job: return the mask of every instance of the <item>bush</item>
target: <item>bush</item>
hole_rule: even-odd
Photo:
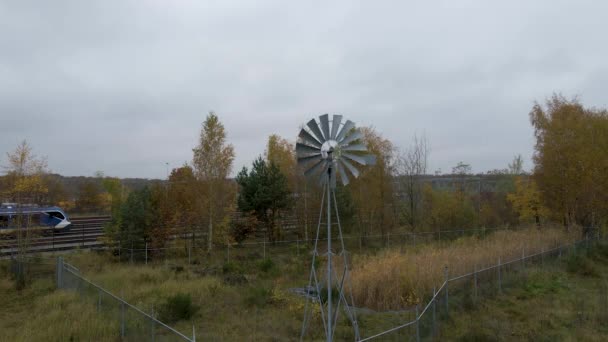
[[[167,298],[163,304],[159,307],[158,316],[161,321],[167,323],[174,322],[182,320],[190,319],[198,309],[192,304],[191,294],[178,293]]]
[[[272,302],[272,296],[273,292],[272,288],[268,287],[260,286],[255,287],[250,287],[247,291],[247,293],[244,299],[246,305],[251,306],[262,307]]]
[[[274,262],[270,259],[264,259],[258,263],[258,267],[262,272],[267,273],[273,269],[275,265],[274,266]]]
[[[233,262],[227,262],[223,264],[222,268],[222,272],[225,274],[235,273],[239,273],[239,268],[237,264]]]
[[[600,243],[590,249],[589,252],[589,256],[595,260],[599,261],[603,259],[607,259],[608,257],[608,244],[602,243]]]
[[[239,220],[233,223],[230,228],[230,233],[234,240],[240,245],[244,241],[252,234],[256,231],[256,227],[258,226],[258,222],[254,215],[246,214]]]
[[[595,265],[592,262],[583,252],[575,252],[568,257],[566,261],[566,268],[568,272],[582,275],[583,276],[596,277],[599,275]]]
[[[223,283],[229,285],[234,285],[232,286],[246,284],[248,281],[246,277],[242,274],[238,273],[232,273],[224,275],[223,279]]]

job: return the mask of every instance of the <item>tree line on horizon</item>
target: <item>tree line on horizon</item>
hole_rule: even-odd
[[[432,186],[424,177],[428,174],[429,144],[425,137],[414,137],[409,147],[400,149],[374,129],[363,126],[364,139],[370,152],[377,157],[377,165],[363,168],[361,177],[353,180],[348,187],[338,186],[336,190],[340,215],[346,233],[364,236],[416,231],[462,229],[480,227],[559,224],[567,228],[578,227],[584,235],[599,227],[605,227],[608,215],[608,116],[605,109],[586,108],[577,100],[554,95],[543,104],[536,103],[529,114],[535,133],[534,167],[531,173],[524,172],[522,156],[516,155],[505,169],[488,172],[496,180],[492,191],[486,191],[482,185],[471,182],[471,165],[461,162],[452,168],[450,186],[444,189]],[[2,197],[11,200],[27,199],[41,201],[52,198],[54,203],[83,211],[101,209],[112,213],[112,223],[106,228],[108,238],[139,249],[146,243],[152,248],[163,248],[171,235],[180,234],[210,252],[216,245],[239,243],[256,236],[271,242],[284,239],[286,221],[295,222],[295,234],[302,239],[310,239],[317,223],[321,194],[316,182],[305,178],[297,166],[294,143],[275,134],[269,136],[265,150],[251,165],[239,171],[235,179],[229,179],[234,161],[234,148],[226,139],[225,129],[218,116],[211,111],[202,124],[199,140],[193,151],[192,161],[172,170],[167,181],[153,182],[139,189],[125,189],[120,179],[98,174],[94,181],[85,182],[79,187],[77,201],[61,198],[61,185],[48,176],[45,160],[35,156],[26,141],[8,155],[7,175],[0,179]]]

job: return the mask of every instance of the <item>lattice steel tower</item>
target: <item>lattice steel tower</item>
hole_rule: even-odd
[[[312,256],[312,262],[308,286],[306,290],[307,295],[314,298],[321,307],[321,317],[328,342],[332,342],[341,305],[352,323],[356,340],[360,338],[356,315],[353,309],[352,290],[349,279],[348,257],[344,244],[335,193],[336,182],[339,174],[343,185],[349,185],[349,174],[353,177],[358,177],[360,173],[355,165],[375,165],[375,156],[367,154],[367,148],[363,142],[363,134],[357,129],[352,121],[348,120],[342,125],[342,115],[334,115],[330,122],[328,113],[319,117],[319,123],[314,119],[310,120],[305,127],[301,129],[296,146],[298,165],[304,172],[305,176],[316,179],[323,188],[321,207]],[[327,238],[325,289],[322,281],[317,275],[316,260],[319,255],[318,250],[319,238],[325,202],[326,200]],[[332,198],[338,230],[339,253],[333,253],[332,247]],[[309,326],[311,315],[311,308],[307,299],[300,339],[303,340]],[[333,264],[336,258],[342,258],[342,268],[338,274]],[[331,298],[337,293],[337,299]],[[350,305],[347,299],[347,293],[350,300]],[[344,287],[349,287],[348,293]]]

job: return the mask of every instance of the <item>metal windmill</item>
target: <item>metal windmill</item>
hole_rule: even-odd
[[[342,115],[333,115],[331,122],[327,113],[319,117],[319,123],[314,119],[310,120],[305,127],[301,129],[296,146],[298,166],[304,170],[304,174],[309,178],[317,179],[324,190],[321,202],[321,209],[314,247],[307,294],[315,299],[321,306],[321,315],[326,335],[328,341],[332,341],[341,303],[352,324],[356,339],[360,339],[355,312],[351,310],[352,304],[352,289],[350,292],[350,306],[345,295],[345,286],[349,286],[347,260],[339,217],[335,194],[335,190],[338,174],[343,185],[349,184],[349,175],[356,178],[361,174],[355,165],[375,165],[375,156],[368,154],[366,146],[362,142],[363,134],[357,129],[352,121],[348,120],[342,125]],[[315,259],[319,255],[317,249],[325,199],[326,199],[327,247],[327,268],[325,289],[323,289],[315,267]],[[343,258],[341,275],[336,274],[336,269],[332,267],[332,207],[331,203],[332,197],[339,234],[340,252],[335,255]],[[311,312],[307,300],[301,335],[302,340],[309,325]],[[338,297],[335,303],[335,310],[332,296],[333,288],[332,277],[338,285]],[[326,290],[326,301],[322,301],[322,296]]]

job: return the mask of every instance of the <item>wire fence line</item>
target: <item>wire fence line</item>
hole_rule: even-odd
[[[282,254],[291,253],[298,257],[301,253],[307,253],[306,246],[315,242],[315,239],[296,239],[273,241],[253,241],[237,243],[226,243],[222,245],[215,245],[212,252],[208,252],[207,246],[198,245],[187,238],[173,240],[173,242],[184,244],[157,248],[153,248],[147,243],[143,243],[143,247],[133,248],[124,245],[120,242],[116,242],[106,245],[106,249],[111,249],[122,260],[147,262],[155,259],[174,256],[188,259],[188,264],[192,263],[197,255],[203,253],[221,255],[228,263],[233,255],[245,251],[257,251],[260,259],[267,259],[273,252]],[[496,231],[512,231],[522,229],[513,227],[501,227],[497,228],[481,228],[394,233],[347,236],[342,237],[349,251],[361,251],[365,249],[379,249],[400,246],[415,246],[427,243],[449,241],[466,236],[476,235],[483,237]],[[319,242],[327,241],[327,238],[318,238]],[[338,238],[332,238],[332,242],[338,240]]]
[[[474,268],[473,272],[450,277],[448,266],[444,270],[445,280],[438,289],[434,289],[433,294],[420,312],[420,305],[415,306],[415,318],[385,330],[374,333],[357,341],[361,342],[375,340],[414,340],[418,342],[423,338],[436,338],[442,319],[449,317],[450,311],[470,308],[482,297],[490,297],[502,293],[505,288],[513,285],[518,279],[525,276],[525,270],[532,263],[536,263],[543,267],[546,257],[555,257],[560,258],[565,253],[574,252],[579,248],[589,248],[592,243],[600,240],[599,234],[591,240],[588,236],[584,239],[529,255],[524,254],[519,258],[503,262],[499,257],[495,265],[479,269]]]
[[[64,261],[62,257],[57,257],[56,262],[56,272],[55,276],[56,280],[57,288],[76,291],[86,300],[90,301],[92,305],[96,305],[97,310],[102,317],[108,320],[113,320],[118,323],[119,330],[116,334],[122,339],[128,341],[139,341],[143,340],[156,341],[184,341],[195,342],[196,338],[194,325],[191,338],[157,319],[153,315],[147,313],[97,284],[87,279],[80,273],[79,269]]]

